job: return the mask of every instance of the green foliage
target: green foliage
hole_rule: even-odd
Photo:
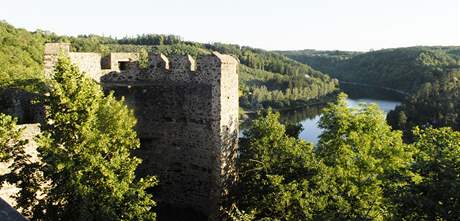
[[[282,52],[287,56],[310,65],[319,70],[329,74],[343,81],[357,82],[396,89],[411,93],[417,91],[424,83],[436,81],[441,77],[448,73],[450,69],[460,66],[460,60],[456,53],[459,47],[411,47],[407,48],[387,49],[362,53],[355,53],[349,52],[339,55],[323,53],[321,55],[298,52]]]
[[[42,62],[43,60],[43,47],[45,40],[42,35],[31,33],[23,29],[17,29],[5,22],[0,21],[0,88],[12,87],[24,89],[31,92],[34,92],[43,90],[42,83],[44,75]]]
[[[20,131],[16,125],[16,120],[10,116],[0,113],[0,162],[7,162],[11,160],[14,156],[14,151],[18,149],[19,147],[25,145],[20,139]]]
[[[332,80],[328,81],[323,81],[317,78],[301,75],[284,75],[250,68],[244,65],[240,65],[240,89],[243,93],[240,97],[240,105],[246,109],[275,108],[279,109],[305,106],[321,99],[332,92],[335,91],[338,85],[336,81]]]
[[[138,53],[139,53],[139,66],[140,68],[145,70],[146,69],[149,67],[149,57],[148,53],[146,49],[142,48]]]
[[[181,36],[169,35],[145,34],[142,34],[144,35],[139,35],[135,37],[130,37],[132,38],[126,37],[119,40],[118,41],[119,44],[124,44],[145,45],[171,45],[178,44],[182,42]]]
[[[67,58],[59,58],[54,77],[50,84],[50,94],[45,98],[46,112],[46,124],[42,126],[42,135],[38,138],[39,144],[38,150],[41,163],[39,168],[33,166],[34,174],[41,175],[46,184],[37,187],[38,182],[29,185],[33,188],[39,188],[44,193],[44,198],[35,196],[31,197],[20,193],[19,200],[28,197],[28,204],[20,206],[33,219],[60,220],[155,220],[155,214],[152,209],[156,204],[145,190],[155,185],[157,180],[153,177],[137,180],[134,173],[141,160],[131,155],[132,150],[139,148],[139,141],[133,129],[136,123],[133,113],[125,105],[123,101],[118,101],[110,94],[105,97],[99,85],[81,74],[77,67],[71,64]],[[28,170],[32,168],[26,165],[21,170]]]
[[[258,118],[245,133],[246,140],[240,144],[240,156],[238,160],[239,178],[239,184],[234,193],[238,207],[252,215],[257,219],[268,220],[311,220],[327,205],[330,189],[328,185],[328,171],[323,164],[314,157],[312,144],[287,135],[284,126],[279,121],[279,115],[269,111],[265,117]]]
[[[413,147],[403,144],[401,132],[393,131],[386,123],[383,112],[374,105],[362,106],[352,109],[347,108],[345,94],[340,94],[337,103],[326,108],[320,121],[320,125],[324,130],[316,147],[297,138],[295,128],[289,132],[284,125],[279,123],[279,115],[269,111],[265,117],[258,118],[245,133],[245,137],[240,144],[240,155],[238,159],[239,183],[235,191],[235,201],[239,209],[254,215],[255,220],[381,220],[395,218],[399,203],[397,204],[401,189],[407,185],[409,179],[416,176],[408,170],[412,162]]]
[[[241,211],[234,203],[227,212],[226,210],[224,214],[228,217],[227,218],[228,220],[235,221],[251,221],[255,219],[254,211],[250,212],[252,213],[247,213],[243,211]]]
[[[411,171],[419,176],[419,178],[410,180],[410,184],[404,189],[404,193],[400,199],[399,219],[414,220],[457,220],[460,216],[460,133],[456,132],[449,128],[442,128],[436,129],[430,128],[423,130],[417,128],[413,131],[416,137],[413,146],[417,150],[414,156],[415,162],[411,167]]]
[[[413,127],[417,126],[426,127],[451,127],[456,130],[460,130],[460,98],[460,70],[453,70],[436,81],[424,84],[416,93],[406,99],[402,104],[388,114],[388,123],[394,127],[392,128],[403,130],[407,141],[412,141],[412,136],[411,132]]]
[[[291,51],[277,51],[281,54],[299,62],[306,64],[310,66],[315,69],[320,70],[324,73],[330,74],[334,73],[339,69],[336,67],[344,61],[353,57],[354,56],[361,54],[361,52],[343,51],[333,50],[335,51],[321,51],[306,49],[307,50]]]
[[[108,44],[112,44],[117,42],[116,40],[110,37],[107,37],[95,35],[80,35],[76,37],[72,36],[61,36],[57,34],[39,30],[35,32],[42,35],[46,38],[46,42],[56,42],[71,43],[71,51],[78,52],[99,52],[103,54],[107,54],[109,49],[104,45]]]
[[[309,66],[295,61],[288,58],[277,53],[267,51],[260,49],[255,49],[250,47],[228,44],[216,43],[214,44],[208,44],[203,46],[210,50],[219,51],[220,53],[231,54],[235,56],[239,59],[241,63],[249,67],[261,70],[288,75],[297,76],[304,76],[306,75],[323,80],[330,80],[328,76],[323,74],[320,72],[313,69]]]
[[[337,104],[332,105],[325,109],[319,123],[320,127],[324,130],[320,136],[320,140],[317,149],[318,158],[322,159],[333,171],[335,187],[339,189],[335,201],[328,206],[328,211],[337,218],[343,220],[382,220],[392,216],[391,193],[404,184],[403,176],[411,161],[411,150],[403,144],[400,132],[394,131],[386,124],[383,112],[375,105],[361,106],[354,109],[347,108],[346,95],[341,94]]]

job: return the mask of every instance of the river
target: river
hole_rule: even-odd
[[[348,94],[347,102],[349,107],[355,107],[360,103],[367,103],[365,104],[375,103],[386,113],[392,110],[398,105],[399,105],[402,98],[400,94],[380,88],[374,88],[351,85],[341,85],[341,90]],[[304,129],[300,134],[300,138],[309,141],[313,143],[317,143],[319,139],[318,137],[321,133],[321,130],[318,126],[318,122],[321,116],[321,110],[326,105],[319,105],[315,106],[311,106],[299,109],[286,111],[281,112],[281,121],[284,123],[300,123]],[[245,126],[241,126],[241,130],[244,132]]]

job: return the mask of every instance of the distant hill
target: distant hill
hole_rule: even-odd
[[[354,82],[363,83],[402,90],[409,93],[415,92],[422,85],[427,82],[432,82],[438,79],[447,73],[452,69],[460,66],[460,47],[456,46],[448,47],[416,47],[389,49],[367,52],[368,53],[333,51],[314,51],[310,50],[296,51],[283,51],[278,53],[309,65],[340,80]]]
[[[68,36],[61,36],[50,32],[38,30],[34,32],[29,32],[23,29],[18,29],[5,22],[0,22],[0,88],[19,87],[33,92],[40,90],[39,86],[43,78],[43,47],[46,42],[67,42],[72,43],[72,50],[82,52],[98,52],[105,54],[112,52],[139,52],[143,50],[150,52],[160,52],[167,55],[174,54],[189,54],[195,57],[216,51],[233,55],[241,61],[240,76],[240,82],[241,106],[247,109],[254,109],[271,107],[276,108],[286,108],[302,106],[329,94],[337,89],[337,82],[328,76],[306,65],[274,52],[242,46],[218,43],[206,44],[181,40],[180,36],[148,34],[120,39],[94,35],[84,35],[76,37]]]
[[[330,74],[334,72],[338,65],[345,60],[349,59],[355,56],[363,53],[364,52],[342,51],[337,50],[329,51],[308,49],[303,50],[293,51],[275,51],[275,52],[288,57],[292,59],[302,63],[307,64],[313,68],[320,70],[324,73]]]

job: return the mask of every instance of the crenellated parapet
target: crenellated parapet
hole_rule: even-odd
[[[149,65],[148,69],[142,69],[137,66],[137,63],[133,63],[134,65],[127,70],[119,71],[113,71],[103,76],[100,80],[105,84],[145,84],[166,81],[171,81],[197,83],[211,83],[219,80],[222,68],[227,68],[227,66],[236,68],[238,61],[234,58],[230,56],[220,54],[215,52],[211,55],[209,55],[200,57],[196,60],[189,55],[174,55],[169,58],[162,54],[153,54],[149,56]]]

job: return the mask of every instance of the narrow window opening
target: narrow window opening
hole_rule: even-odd
[[[120,61],[118,62],[119,70],[122,71],[128,70],[128,63],[130,62],[126,61]]]

